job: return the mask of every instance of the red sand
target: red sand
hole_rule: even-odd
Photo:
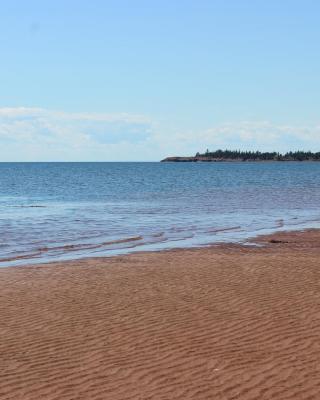
[[[252,248],[230,245],[200,249],[138,254],[108,259],[94,259],[42,266],[6,268],[0,270],[0,400],[28,400],[32,399],[65,400],[87,400],[108,399],[112,400],[235,399],[253,400],[320,399],[320,231],[313,230],[308,232],[284,233],[260,239],[267,244],[262,248]]]

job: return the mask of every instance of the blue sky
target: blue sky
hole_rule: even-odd
[[[285,151],[291,149],[320,150],[320,51],[319,1],[302,0],[262,1],[258,0],[184,1],[132,1],[12,0],[1,2],[0,27],[0,159],[5,161],[76,160],[92,161],[139,160],[157,160],[168,155],[187,154],[220,147]]]

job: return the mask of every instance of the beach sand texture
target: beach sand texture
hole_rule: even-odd
[[[261,248],[225,245],[199,249],[190,249],[86,260],[40,266],[0,268],[0,400],[33,400],[37,399],[60,400],[123,400],[224,399],[257,400],[320,399],[320,231],[312,230],[306,232],[282,233],[259,239],[267,245]]]

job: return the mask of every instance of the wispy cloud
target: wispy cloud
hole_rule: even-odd
[[[280,124],[276,124],[266,121],[241,121],[243,122],[221,124],[202,131],[193,131],[178,133],[172,137],[174,147],[182,146],[188,151],[189,149],[204,150],[209,147],[210,149],[225,148],[248,150],[282,151],[303,149],[301,150],[320,150],[320,125],[312,126],[297,126]]]
[[[5,157],[11,151],[25,159],[66,159],[96,159],[100,157],[107,159],[122,158],[119,147],[118,154],[114,154],[115,146],[125,147],[130,145],[139,147],[140,143],[148,140],[152,130],[152,121],[145,116],[122,113],[113,114],[103,113],[76,113],[50,110],[38,108],[17,107],[19,108],[0,108],[0,141],[7,151],[3,152]]]
[[[320,125],[312,126],[299,126],[276,124],[266,121],[244,121],[221,124],[199,131],[180,131],[171,126],[169,122],[160,125],[146,116],[123,113],[112,114],[108,113],[74,112],[54,111],[41,108],[16,107],[18,108],[0,108],[0,161],[12,161],[71,160],[78,161],[105,160],[109,161],[122,160],[157,160],[168,155],[191,155],[198,151],[204,151],[208,148],[213,150],[219,148],[284,151],[301,149],[306,150],[320,150]]]

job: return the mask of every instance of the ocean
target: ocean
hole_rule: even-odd
[[[22,265],[100,256],[108,256],[133,252],[187,247],[204,246],[215,243],[228,242],[244,243],[250,238],[280,230],[290,230],[320,227],[320,163],[312,162],[224,163],[127,163],[0,163],[0,266]]]

